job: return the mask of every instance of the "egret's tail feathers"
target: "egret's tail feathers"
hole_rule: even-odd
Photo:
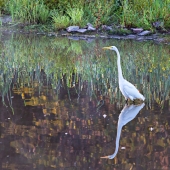
[[[145,98],[141,93],[141,98],[144,102]]]

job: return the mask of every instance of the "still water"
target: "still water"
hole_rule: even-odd
[[[170,89],[170,47],[165,45],[155,44],[151,42],[144,42],[128,40],[107,40],[103,39],[97,40],[88,39],[84,40],[74,40],[67,38],[27,35],[14,35],[0,41],[0,96],[1,100],[0,105],[0,165],[2,170],[28,170],[32,169],[39,170],[80,170],[100,170],[147,170],[170,169],[169,161],[170,161]],[[118,86],[117,59],[116,54],[112,51],[103,51],[102,47],[111,45],[117,46],[120,52],[123,75],[128,80],[133,83],[146,98],[145,103],[136,105],[126,105],[124,98],[120,92]],[[102,159],[101,157],[112,155],[110,159]]]

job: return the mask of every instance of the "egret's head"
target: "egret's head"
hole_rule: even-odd
[[[118,50],[117,47],[113,46],[108,46],[110,47],[103,47],[103,49],[106,49],[116,51]]]

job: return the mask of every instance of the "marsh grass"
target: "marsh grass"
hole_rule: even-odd
[[[130,3],[128,0],[124,0],[123,7],[121,22],[123,24],[121,25],[138,27],[142,27],[145,29],[153,29],[153,23],[157,21],[162,21],[162,23],[164,23],[163,27],[166,26],[166,27],[170,27],[170,1],[168,0],[160,1],[162,0],[149,0],[151,1],[142,0],[140,1],[134,0],[132,4],[131,0]]]
[[[66,13],[67,13],[71,20],[71,24],[76,25],[82,26],[84,23],[83,17],[84,13],[83,8],[76,7],[72,8],[70,8],[72,7],[68,8]]]
[[[68,0],[58,0],[57,3],[53,0],[54,1],[44,0],[45,1],[39,0],[9,0],[6,6],[6,8],[12,16],[13,19],[19,19],[21,22],[34,24],[37,23],[45,23],[49,21],[50,18],[53,23],[54,28],[57,29],[65,28],[70,25],[78,25],[82,27],[88,23],[93,24],[97,29],[102,25],[120,25],[123,27],[140,27],[151,30],[156,29],[152,26],[154,22],[160,21],[162,25],[160,26],[163,28],[170,28],[170,0],[139,0],[124,0],[120,1],[116,0],[108,1],[110,0],[98,0],[94,1],[82,0],[78,1],[74,0],[66,1]]]
[[[56,10],[54,11],[53,11],[51,15],[52,15],[53,24],[55,29],[63,29],[67,27],[71,24],[70,19],[68,16],[64,15],[62,14],[64,13],[58,12]]]
[[[50,14],[50,13],[48,9],[43,3],[42,1],[38,0],[31,0],[33,1],[25,0],[9,0],[8,5],[7,3],[7,8],[10,13],[12,16],[13,20],[16,19],[22,21],[20,22],[30,23],[34,23],[32,24],[39,23],[46,23],[49,18]]]
[[[111,24],[114,19],[116,18],[116,14],[115,10],[116,8],[116,4],[110,1],[103,1],[97,0],[99,1],[92,1],[89,3],[84,3],[84,18],[89,22],[93,24],[97,27],[98,27],[104,24]]]

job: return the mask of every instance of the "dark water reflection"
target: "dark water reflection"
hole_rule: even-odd
[[[0,63],[0,92],[2,100],[0,104],[0,161],[1,169],[7,170],[20,169],[35,169],[39,170],[62,169],[105,169],[109,170],[113,169],[117,170],[132,169],[169,169],[170,145],[169,131],[170,127],[169,104],[169,93],[170,85],[169,68],[170,62],[169,57],[170,51],[168,46],[155,45],[150,42],[142,42],[111,40],[83,41],[75,41],[64,38],[51,38],[44,36],[24,36],[18,35],[1,42],[0,47],[1,54]],[[124,77],[137,86],[140,91],[146,98],[145,105],[138,114],[126,122],[122,128],[119,143],[119,148],[115,158],[111,160],[107,159],[101,159],[102,156],[113,154],[116,146],[117,126],[120,121],[119,115],[125,104],[124,99],[118,89],[116,57],[113,52],[102,52],[102,46],[114,45],[118,47],[121,53],[122,58],[122,68]]]

